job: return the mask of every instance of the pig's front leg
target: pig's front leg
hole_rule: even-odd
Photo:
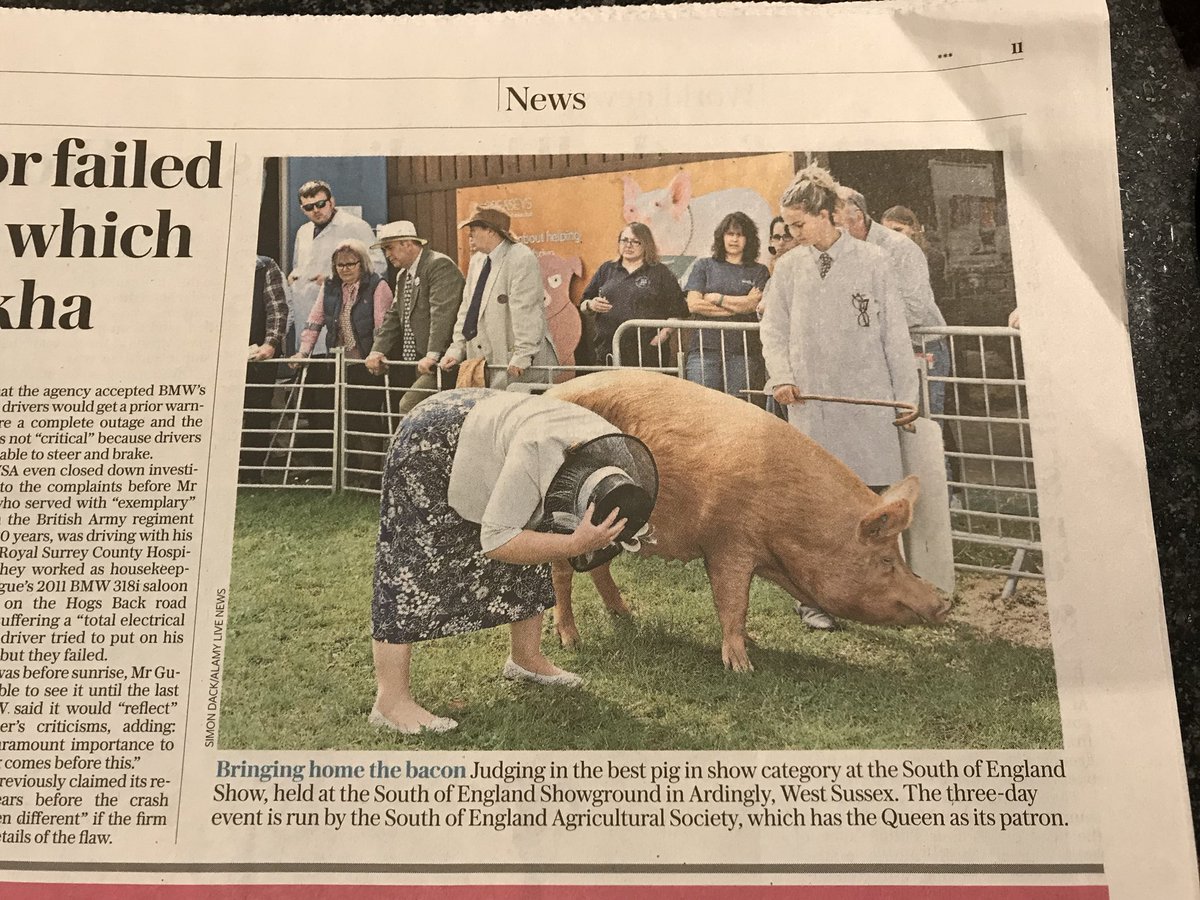
[[[621,616],[631,616],[631,611],[624,601],[619,588],[611,576],[611,563],[606,563],[594,569],[589,573],[596,588],[610,614]]]
[[[552,563],[552,581],[555,594],[554,619],[555,629],[561,644],[564,648],[572,649],[578,645],[580,639],[573,614],[572,593],[573,570],[569,563],[563,560],[557,560]]]
[[[749,601],[749,590],[753,565],[732,555],[706,556],[705,562],[713,594],[714,602],[722,631],[722,656],[725,667],[738,672],[752,672],[753,668],[746,649],[746,625]]]

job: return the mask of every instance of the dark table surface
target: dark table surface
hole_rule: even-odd
[[[1196,585],[1200,578],[1196,540],[1200,530],[1200,413],[1196,380],[1200,373],[1200,317],[1188,313],[1190,304],[1200,302],[1197,280],[1197,149],[1200,121],[1197,84],[1200,79],[1200,26],[1193,0],[1110,0],[1114,89],[1130,329],[1173,664],[1194,823],[1200,823],[1200,644],[1197,636],[1200,602]]]
[[[1109,0],[1119,168],[1124,224],[1129,321],[1170,640],[1194,820],[1200,823],[1200,644],[1196,625],[1200,619],[1198,539],[1200,535],[1200,388],[1200,315],[1188,314],[1190,303],[1200,304],[1196,242],[1200,56],[1200,16],[1192,0]],[[2,6],[33,6],[66,9],[118,9],[229,14],[362,13],[380,14],[464,12],[605,5],[587,0],[513,0],[508,3],[414,0],[223,0],[164,5],[153,0],[0,0]]]

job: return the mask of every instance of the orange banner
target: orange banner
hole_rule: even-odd
[[[651,227],[664,262],[680,277],[695,258],[710,255],[714,230],[726,214],[742,210],[759,226],[761,250],[759,261],[766,263],[769,221],[778,211],[778,198],[793,176],[793,153],[775,153],[675,165],[461,189],[457,193],[458,221],[465,219],[478,207],[498,207],[511,217],[513,234],[541,257],[549,293],[551,280],[575,302],[600,263],[617,257],[617,237],[626,223],[639,220]],[[460,236],[459,257],[465,271],[469,255],[465,230]]]

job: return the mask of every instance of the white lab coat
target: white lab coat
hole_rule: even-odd
[[[945,327],[946,321],[935,301],[930,281],[927,258],[919,246],[907,236],[887,228],[877,222],[872,222],[866,238],[867,242],[880,247],[888,256],[897,294],[903,302],[907,324],[910,331],[923,327]],[[913,347],[921,347],[921,339],[912,338]]]
[[[896,295],[887,255],[879,249],[844,233],[827,252],[835,259],[826,279],[819,278],[818,251],[808,245],[795,248],[779,261],[765,292],[761,336],[768,373],[768,391],[781,384],[795,384],[802,393],[870,399],[917,401],[918,381],[902,303]],[[811,401],[788,406],[789,422],[835,455],[869,485],[888,485],[903,477],[899,441],[892,408]],[[862,325],[854,297],[867,303]]]

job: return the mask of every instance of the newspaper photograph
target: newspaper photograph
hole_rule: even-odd
[[[959,2],[800,7],[761,3],[377,20],[317,78],[291,50],[364,20],[185,17],[0,10],[13,49],[2,73],[0,328],[9,334],[0,415],[0,890],[17,898],[179,896],[577,896],[1115,898],[1200,897],[1125,321],[1105,5]],[[666,44],[732,51],[736,73],[652,52]],[[69,62],[46,62],[64,39],[78,50]],[[870,63],[846,63],[855,46],[871,46]],[[405,47],[386,74],[371,62]]]

